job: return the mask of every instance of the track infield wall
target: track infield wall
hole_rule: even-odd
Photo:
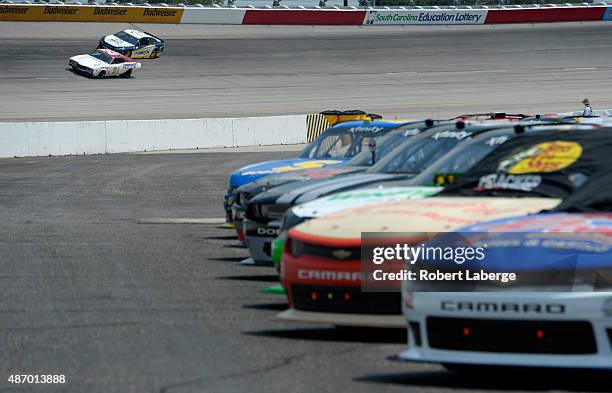
[[[464,25],[487,24],[569,22],[592,21],[608,21],[612,19],[612,7],[601,5],[556,6],[470,9],[367,9],[244,8],[205,7],[153,7],[129,6],[65,5],[4,4],[0,6],[0,21],[20,21],[103,22],[187,24],[274,25]]]

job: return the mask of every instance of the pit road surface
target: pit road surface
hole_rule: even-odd
[[[534,113],[581,110],[582,98],[589,97],[595,109],[612,108],[612,92],[607,82],[612,71],[612,30],[606,22],[504,26],[404,27],[306,27],[258,26],[142,25],[144,29],[166,39],[166,51],[160,59],[143,61],[143,68],[131,79],[89,80],[66,69],[70,56],[89,52],[95,48],[100,37],[131,26],[122,24],[42,23],[1,22],[0,27],[0,120],[64,120],[232,117],[313,113],[326,109],[361,109],[390,116],[454,116],[462,112],[489,111],[525,112]]]
[[[260,294],[259,290],[274,283],[273,268],[240,266],[235,263],[248,255],[244,249],[232,247],[232,231],[214,225],[142,224],[138,220],[152,222],[175,218],[222,218],[221,197],[231,170],[256,161],[295,156],[295,152],[244,152],[226,153],[113,155],[3,159],[0,165],[0,392],[98,392],[103,393],[268,392],[447,392],[451,393],[540,391],[609,392],[609,376],[553,375],[490,377],[486,370],[472,378],[459,378],[435,365],[397,364],[384,359],[405,348],[405,332],[349,331],[329,327],[275,322],[268,319],[286,306],[283,297]],[[6,379],[13,374],[65,374],[68,382],[65,386],[11,385]]]

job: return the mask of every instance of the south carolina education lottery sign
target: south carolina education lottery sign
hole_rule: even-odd
[[[387,10],[370,10],[366,15],[364,25],[449,25],[484,24],[488,10]]]

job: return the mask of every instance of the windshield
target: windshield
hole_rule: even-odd
[[[368,129],[375,129],[377,132],[366,132],[354,131],[362,126],[356,126],[354,127],[342,127],[328,130],[322,134],[303,151],[298,158],[324,159],[329,158],[351,158],[363,151],[368,151],[368,144],[371,137],[381,137],[393,128],[391,127],[385,127],[367,126]]]
[[[509,139],[510,137],[506,135],[497,135],[478,140],[458,147],[443,157],[435,164],[428,168],[427,172],[431,172],[433,178],[433,173],[456,174],[460,174],[465,172],[470,169],[480,161],[494,149]]]
[[[93,51],[95,52],[90,53],[90,57],[91,56],[95,58],[108,64],[109,64],[112,62],[113,58],[110,56],[102,52],[98,51]]]
[[[612,146],[612,137],[607,129],[580,129],[576,127],[558,126],[548,130],[526,133],[513,138],[496,149],[445,189],[438,195],[487,196],[540,196],[558,198],[565,198],[584,185],[601,166]]]
[[[123,31],[121,31],[117,33],[116,32],[115,36],[120,39],[129,43],[133,45],[137,45],[138,43],[138,39],[134,37]]]
[[[367,172],[380,173],[394,173],[415,174],[419,173],[437,160],[464,139],[427,137],[423,138],[419,138],[394,151],[392,154],[370,168]]]
[[[378,162],[384,157],[388,155],[391,151],[399,146],[414,134],[407,134],[406,129],[399,132],[394,131],[381,138],[377,139],[377,144],[375,154],[375,160]],[[352,166],[368,166],[372,165],[372,154],[368,149],[367,148],[348,162],[347,165]],[[418,129],[414,129],[418,132]]]

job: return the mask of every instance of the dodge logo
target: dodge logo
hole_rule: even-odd
[[[257,235],[266,236],[277,236],[278,234],[278,229],[273,228],[269,228],[259,227],[256,231]]]

